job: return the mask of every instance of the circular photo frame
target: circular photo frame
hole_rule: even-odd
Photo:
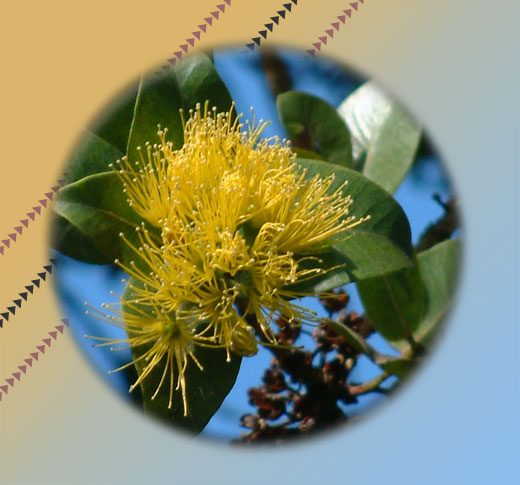
[[[289,48],[260,49],[252,53],[231,48],[191,54],[168,69],[143,75],[91,122],[70,157],[66,182],[53,206],[52,255],[57,259],[56,289],[82,351],[116,392],[150,416],[187,433],[243,444],[284,443],[331,429],[343,431],[401,387],[429,354],[452,303],[459,269],[461,236],[457,199],[448,174],[424,129],[396,98],[371,81],[327,58],[317,59]]]

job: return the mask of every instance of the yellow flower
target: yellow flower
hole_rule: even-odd
[[[307,177],[306,171],[298,166],[287,142],[277,139],[259,139],[266,123],[240,123],[241,116],[234,117],[233,108],[227,113],[209,112],[207,102],[203,111],[198,105],[184,124],[184,145],[176,151],[166,139],[167,129],[157,131],[160,143],[146,146],[146,158],[138,148],[139,159],[135,161],[125,158],[117,162],[117,170],[130,204],[150,225],[160,229],[160,236],[142,226],[137,228],[140,244],[134,247],[126,236],[121,235],[146,265],[147,269],[133,262],[127,264],[116,261],[122,269],[142,283],[134,286],[132,301],[122,301],[123,308],[130,306],[136,311],[123,313],[118,317],[130,336],[126,341],[130,346],[149,345],[144,358],[146,364],[134,386],[146,378],[154,367],[163,365],[163,376],[157,388],[157,393],[168,373],[172,382],[175,371],[187,413],[184,370],[190,357],[199,367],[193,351],[199,345],[225,348],[229,362],[231,351],[245,357],[257,353],[257,336],[263,345],[280,345],[271,326],[277,315],[296,323],[316,321],[316,314],[289,301],[307,295],[290,289],[292,285],[326,272],[317,265],[307,270],[301,262],[318,259],[312,255],[327,246],[333,237],[346,237],[346,231],[369,218],[357,219],[347,216],[352,199],[344,194],[345,185],[331,191],[334,178]]]
[[[172,407],[174,390],[180,390],[182,395],[184,415],[188,416],[188,406],[186,392],[185,372],[190,358],[201,371],[202,367],[194,353],[195,345],[206,346],[205,340],[195,328],[191,328],[184,322],[178,322],[173,314],[167,312],[151,299],[144,301],[138,298],[124,301],[124,306],[120,309],[113,305],[103,304],[103,308],[111,313],[101,311],[89,305],[92,311],[87,311],[87,313],[117,326],[124,328],[129,337],[125,339],[107,339],[99,337],[90,337],[103,342],[95,346],[113,346],[112,351],[126,345],[133,349],[142,347],[146,350],[135,360],[110,372],[116,372],[136,363],[141,368],[139,377],[128,390],[133,391],[159,364],[163,365],[160,379],[151,398],[155,399],[166,381],[169,385],[169,393],[168,408]]]

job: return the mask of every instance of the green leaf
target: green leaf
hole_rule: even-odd
[[[385,371],[389,373],[397,376],[401,378],[405,378],[417,367],[418,363],[417,361],[409,358],[389,357],[390,356],[377,358],[375,363]]]
[[[338,109],[338,113],[347,125],[351,135],[352,149],[354,161],[358,163],[364,160],[369,147],[374,136],[374,132],[384,123],[392,109],[392,102],[391,98],[382,92],[373,81],[369,81],[361,86],[347,97],[341,104]]]
[[[109,165],[122,157],[123,153],[115,148],[109,143],[95,134],[90,132],[86,132],[79,146],[72,156],[67,169],[67,184],[76,181],[93,174],[107,172],[111,171]]]
[[[349,215],[361,218],[370,215],[370,219],[347,231],[348,238],[340,242],[336,242],[330,250],[316,256],[324,260],[324,267],[330,268],[337,265],[342,267],[309,281],[305,287],[297,286],[298,290],[321,292],[355,281],[371,278],[399,270],[412,264],[412,255],[410,227],[405,213],[393,197],[379,186],[355,171],[327,163],[314,160],[297,159],[297,163],[306,169],[309,178],[317,174],[324,178],[334,174],[336,178],[330,190],[334,190],[348,180],[348,185],[343,189],[345,196],[350,195],[353,201]]]
[[[446,314],[452,304],[459,272],[461,247],[459,240],[451,239],[442,242],[418,254],[417,260],[420,274],[424,287],[425,300],[423,318],[414,333],[415,340],[425,344],[435,335],[441,325]]]
[[[412,335],[417,328],[422,319],[424,307],[424,292],[418,268],[415,264],[413,267],[380,277],[363,280],[358,282],[357,286],[366,312],[375,329],[390,342],[405,340]]]
[[[212,62],[209,57],[201,52],[196,52],[175,65],[174,71],[177,77],[183,102],[183,107],[186,112],[190,109],[195,109],[198,102],[203,109],[205,101],[209,101],[209,105],[210,109],[215,106],[218,112],[229,112],[232,103],[232,99],[227,88],[219,76]]]
[[[89,129],[95,134],[106,141],[123,154],[125,155],[134,111],[137,94],[137,84],[134,84],[124,92],[115,102],[111,104],[109,110],[103,110],[103,114],[102,118],[95,120]]]
[[[295,91],[290,91],[277,96],[277,106],[280,119],[295,147],[313,151],[323,156],[326,160],[344,167],[352,167],[351,143],[350,134],[345,124],[334,108],[324,101],[309,94]]]
[[[70,223],[82,234],[87,237],[99,253],[107,260],[112,261],[116,258],[126,262],[137,259],[137,255],[122,239],[119,235],[121,231],[134,244],[139,244],[135,228],[141,221],[140,217],[130,208],[124,195],[122,183],[115,172],[108,172],[89,176],[62,188],[53,207],[56,213]],[[66,247],[65,254],[69,251]],[[70,243],[74,242],[69,238]]]
[[[83,262],[94,264],[103,264],[101,265],[111,264],[113,260],[106,258],[96,247],[89,238],[82,233],[74,226],[64,218],[54,213],[53,216],[51,234],[51,246],[66,256],[70,257]]]
[[[112,171],[109,165],[122,157],[122,153],[105,140],[93,133],[86,131],[84,136],[69,162],[66,180],[67,184],[77,181],[94,174]],[[54,213],[52,232],[52,246],[65,255],[87,263],[96,264],[109,264],[113,262],[102,254],[88,237],[71,224],[68,220]]]
[[[172,142],[174,149],[180,148],[183,143],[183,129],[181,117],[179,111],[181,104],[180,92],[174,74],[169,70],[160,75],[151,75],[142,78],[139,87],[126,151],[130,159],[137,156],[136,147],[140,146],[145,147],[145,143],[149,141],[151,145],[160,141],[157,134],[159,124],[162,129],[168,127],[167,140]],[[145,158],[147,153],[143,152]]]
[[[197,434],[203,429],[218,409],[234,385],[240,368],[241,358],[231,353],[231,362],[226,362],[226,350],[196,346],[193,352],[203,368],[202,372],[190,358],[185,373],[186,387],[189,415],[185,417],[182,401],[182,394],[179,390],[174,392],[172,409],[168,409],[169,395],[169,382],[165,382],[154,400],[150,399],[156,390],[161,378],[165,363],[166,357],[156,365],[154,369],[140,384],[146,413],[160,419],[169,424],[175,425]],[[147,351],[149,347],[141,346],[132,349],[134,361],[139,376],[146,364],[136,360]],[[132,291],[131,286],[143,286],[138,280],[131,277],[123,295],[124,300],[132,300]]]
[[[315,152],[301,148],[295,147],[291,147],[292,151],[298,156],[298,158],[312,159],[324,161],[327,161],[324,157],[320,155]]]
[[[375,328],[396,348],[407,356],[411,350],[409,337],[412,336],[414,341],[424,345],[433,334],[441,321],[447,310],[451,305],[458,268],[459,242],[455,240],[447,240],[426,251],[418,254],[416,266],[384,277],[358,282],[358,289],[367,314]]]
[[[368,82],[360,87],[341,104],[338,110],[339,114],[346,123],[352,136],[353,153],[357,168],[362,167],[363,174],[383,187],[390,192],[394,192],[400,184],[413,162],[417,151],[421,134],[421,129],[417,123],[393,97],[382,93],[378,87],[372,82]]]

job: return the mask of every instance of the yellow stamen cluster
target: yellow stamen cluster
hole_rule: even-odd
[[[116,319],[127,331],[129,338],[124,341],[132,347],[148,344],[149,348],[141,358],[145,363],[135,387],[161,362],[165,362],[162,377],[156,389],[156,395],[170,371],[170,407],[174,385],[182,391],[185,415],[188,411],[184,374],[189,358],[200,367],[195,352],[198,345],[225,348],[229,361],[231,352],[244,356],[254,355],[257,351],[256,334],[264,345],[280,345],[271,326],[274,318],[281,315],[290,322],[315,321],[315,314],[289,301],[306,295],[293,290],[290,286],[325,272],[313,254],[327,245],[333,236],[341,235],[364,220],[347,216],[352,199],[344,194],[344,185],[331,191],[334,178],[309,177],[295,162],[295,156],[286,143],[277,139],[259,139],[266,124],[241,123],[241,116],[208,110],[207,103],[203,111],[199,106],[184,124],[184,145],[176,151],[166,139],[167,129],[157,131],[161,143],[138,148],[139,158],[135,163],[124,157],[115,167],[123,183],[128,202],[148,224],[137,228],[140,244],[135,248],[126,236],[122,236],[142,262],[118,263],[122,269],[143,284],[132,286],[132,298],[123,302],[118,317],[105,315],[110,321]],[[301,264],[305,260],[314,260],[311,270]]]

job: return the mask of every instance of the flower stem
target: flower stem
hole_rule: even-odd
[[[387,372],[383,372],[383,373],[371,380],[365,383],[358,385],[351,385],[349,391],[352,396],[356,396],[364,394],[371,392],[378,392],[386,395],[388,391],[379,387],[382,382],[387,379],[391,375]]]

